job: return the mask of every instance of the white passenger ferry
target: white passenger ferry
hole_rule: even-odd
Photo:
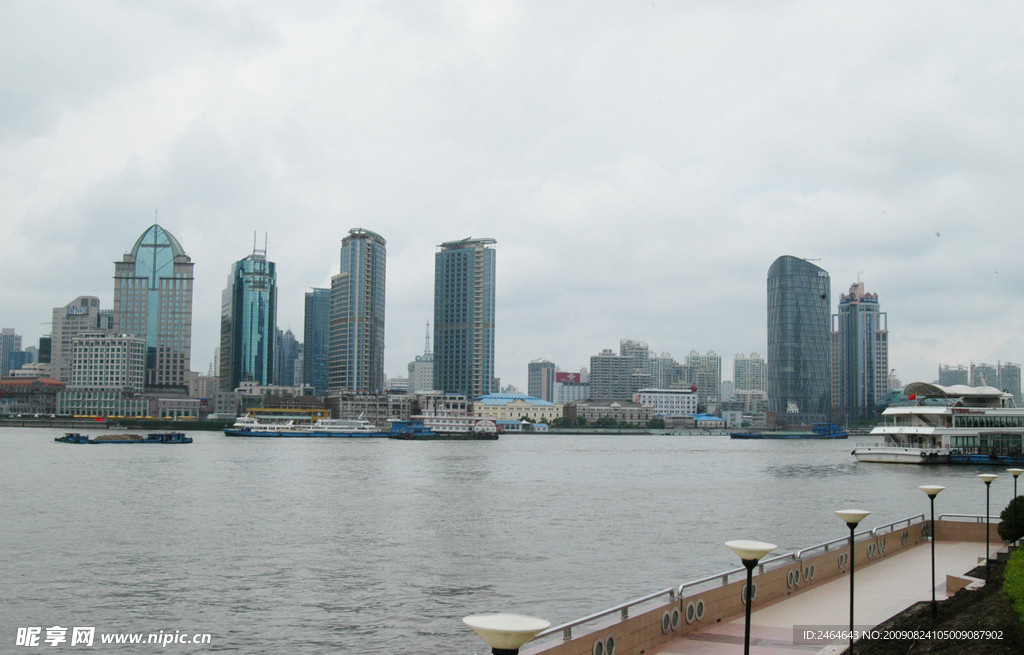
[[[1024,459],[1024,409],[1015,407],[1012,395],[992,387],[946,386],[917,382],[907,386],[904,392],[913,403],[905,406],[892,406],[883,411],[884,423],[874,428],[870,435],[883,439],[879,443],[856,447],[852,453],[858,461],[918,464],[945,463],[1016,463]]]

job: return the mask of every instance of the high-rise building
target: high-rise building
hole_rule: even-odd
[[[146,388],[171,388],[182,389],[187,387],[186,375],[190,368],[193,284],[193,264],[176,238],[159,225],[154,224],[143,233],[120,262],[115,262],[113,310],[113,330],[118,333],[138,336],[146,341],[145,384]]]
[[[22,339],[21,335],[16,334],[15,330],[11,328],[2,328],[0,331],[0,377],[5,377],[9,376],[12,369],[17,367],[13,366],[14,354],[21,352]]]
[[[641,387],[633,388],[631,381],[635,359],[615,353],[610,349],[604,349],[602,353],[590,357],[590,395],[591,399],[607,400],[611,399],[624,400],[631,400],[633,394]]]
[[[998,367],[987,363],[970,364],[970,385],[975,387],[988,386],[999,388],[999,376]]]
[[[301,383],[301,379],[296,380],[296,361],[300,358],[302,345],[297,340],[291,330],[282,331],[278,329],[277,338],[277,347],[275,369],[277,377],[277,385],[284,387],[291,387]]]
[[[72,353],[71,380],[66,389],[59,394],[59,412],[68,414],[106,416],[135,416],[149,414],[149,404],[143,394],[145,377],[148,373],[146,362],[148,345],[145,338],[101,330],[79,332],[72,340]]]
[[[340,273],[332,277],[328,366],[328,390],[367,393],[380,392],[384,387],[385,285],[386,279],[386,240],[372,231],[357,228],[351,230],[342,241],[340,259]]]
[[[1004,391],[1013,394],[1014,400],[1016,406],[1021,406],[1022,397],[1021,382],[1021,368],[1019,364],[1006,362],[1001,362],[998,366],[998,370],[999,388]]]
[[[275,381],[277,293],[276,276],[276,264],[267,260],[266,251],[254,249],[252,254],[234,263],[222,296],[220,359],[220,387],[223,392],[237,389],[242,382],[251,382],[259,386],[272,385]]]
[[[805,425],[829,421],[831,409],[831,341],[830,278],[827,271],[803,259],[783,255],[773,262],[768,272],[767,285],[768,389],[770,411],[776,423],[782,425]]]
[[[100,301],[96,296],[80,296],[64,306],[55,308],[52,312],[51,337],[51,370],[54,377],[67,385],[72,382],[72,355],[73,339],[81,333],[99,329]]]
[[[721,359],[714,351],[710,351],[705,355],[701,355],[694,349],[687,357],[687,364],[690,368],[693,383],[697,388],[697,398],[700,405],[704,407],[706,412],[715,412],[722,401],[721,392]]]
[[[537,359],[532,361],[528,365],[528,395],[532,397],[539,398],[548,402],[553,402],[553,387],[556,370],[555,363],[542,359]]]
[[[495,324],[495,279],[496,269],[495,240],[490,238],[468,239],[443,243],[435,254],[434,321],[434,386],[436,390],[464,395],[473,398],[498,391],[494,368]]]
[[[888,391],[888,343],[887,314],[880,311],[877,294],[866,292],[862,281],[851,285],[848,294],[841,294],[837,314],[833,316],[832,345],[832,402],[835,415],[851,421],[873,417],[876,412],[875,408]]]
[[[758,353],[753,352],[748,356],[739,352],[734,358],[734,391],[767,391],[767,363]]]
[[[312,386],[316,396],[321,397],[326,393],[328,386],[328,371],[331,289],[315,288],[305,294],[303,361],[303,371],[305,383]]]
[[[970,380],[969,369],[963,365],[957,365],[953,366],[940,364],[938,372],[938,384],[943,386],[966,385],[970,385]]]

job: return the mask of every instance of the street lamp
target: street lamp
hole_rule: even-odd
[[[990,485],[999,475],[988,473],[990,474],[979,474],[978,477],[983,480],[986,486],[986,511],[985,520],[986,528],[985,532],[986,540],[986,556],[985,560],[986,566],[986,581],[989,581],[991,577],[990,572],[990,522],[989,518],[990,496]]]
[[[539,618],[515,614],[496,613],[467,616],[463,618],[463,622],[475,631],[492,649],[492,655],[517,655],[521,646],[531,640],[539,633],[550,626],[550,622]]]
[[[937,608],[935,586],[935,535],[936,531],[934,505],[935,497],[945,488],[942,486],[927,485],[918,487],[929,496],[931,508],[931,526],[930,530],[931,542],[931,564],[932,586],[932,594],[931,613],[934,620],[937,616]]]
[[[854,561],[855,529],[860,522],[872,512],[869,511],[854,509],[836,510],[835,512],[846,524],[850,530],[850,622],[849,648],[847,653],[852,655],[853,651],[854,633]]]
[[[1006,470],[1013,476],[1014,480],[1014,498],[1018,497],[1017,496],[1017,479],[1023,472],[1024,474],[1024,469],[1016,468],[1011,468]]]
[[[751,607],[754,596],[752,582],[752,572],[758,561],[770,552],[776,549],[777,545],[764,542],[747,540],[726,541],[725,545],[731,549],[741,560],[747,571],[746,596],[746,615],[744,649],[744,655],[749,655],[751,612]]]

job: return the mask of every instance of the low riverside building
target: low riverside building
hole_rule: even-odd
[[[57,413],[57,394],[65,389],[64,383],[52,378],[29,379],[11,378],[0,379],[0,415],[49,415]]]
[[[563,416],[563,407],[542,399],[523,394],[509,393],[495,393],[477,397],[472,405],[472,413],[477,416],[490,418],[500,421],[511,421],[525,419],[534,423],[548,423]]]
[[[634,402],[652,410],[654,416],[666,419],[690,416],[698,412],[698,395],[694,389],[642,389],[632,396]]]
[[[608,419],[616,422],[643,426],[647,424],[653,416],[652,410],[637,403],[625,400],[605,399],[590,399],[577,401],[567,404],[564,408],[564,414],[567,419],[583,419],[588,423],[594,423],[603,419]]]

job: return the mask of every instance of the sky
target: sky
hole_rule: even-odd
[[[341,240],[352,227],[374,230],[387,240],[386,375],[405,375],[407,363],[425,350],[426,325],[433,320],[433,257],[439,244],[472,236],[494,238],[497,252],[496,374],[525,392],[528,361],[544,357],[570,372],[589,366],[589,357],[628,338],[647,342],[654,353],[717,352],[729,380],[735,353],[766,353],[766,275],[781,254],[811,259],[831,274],[833,305],[859,279],[887,312],[891,366],[904,382],[936,379],[938,364],[1024,362],[1024,229],[1019,225],[1024,118],[1024,4],[1009,2],[632,2],[574,1],[302,2],[187,0],[168,2],[11,0],[0,4],[0,206],[2,226],[0,326],[17,330],[27,348],[48,332],[52,309],[89,294],[111,309],[114,265],[155,220],[177,238],[195,264],[192,369],[207,372],[219,339],[220,298],[232,263],[265,246],[279,273],[278,325],[302,338],[304,293],[338,273]]]

